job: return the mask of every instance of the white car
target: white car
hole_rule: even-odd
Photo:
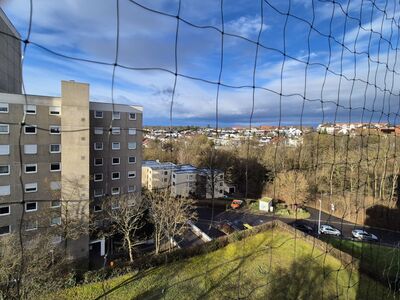
[[[332,235],[339,236],[341,235],[341,231],[329,225],[321,225],[319,231],[320,234]]]
[[[376,235],[369,233],[364,230],[358,229],[356,229],[352,231],[352,233],[353,237],[359,240],[372,241],[378,241],[378,237]]]

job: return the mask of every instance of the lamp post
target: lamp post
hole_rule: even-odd
[[[318,234],[320,234],[321,217],[322,203],[321,199],[320,198],[319,201],[320,205],[319,209],[319,213],[318,224]]]

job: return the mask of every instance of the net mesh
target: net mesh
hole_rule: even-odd
[[[178,146],[172,134],[179,124],[212,123],[216,141],[222,139],[221,130],[230,123],[245,127],[245,138],[235,150],[241,163],[227,158],[219,145],[214,142],[204,164],[213,172],[223,167],[226,177],[233,163],[239,164],[233,177],[244,199],[255,199],[265,195],[285,201],[289,206],[282,211],[295,212],[292,220],[276,211],[269,218],[291,224],[300,219],[303,212],[299,207],[306,203],[309,213],[308,219],[301,223],[319,229],[321,225],[328,224],[338,228],[343,234],[337,239],[322,238],[316,233],[308,235],[283,225],[272,227],[266,242],[257,244],[245,238],[231,255],[228,245],[219,263],[204,259],[205,268],[176,276],[179,267],[168,265],[172,269],[159,285],[155,282],[161,279],[149,271],[141,271],[115,287],[104,279],[101,291],[94,298],[122,295],[128,297],[136,285],[142,287],[146,275],[153,281],[148,291],[137,294],[144,298],[171,297],[180,289],[183,298],[251,299],[256,298],[287,299],[320,299],[324,298],[381,299],[398,297],[398,210],[397,206],[399,162],[398,154],[399,72],[397,62],[399,38],[399,4],[395,1],[352,0],[346,1],[316,0],[256,1],[252,3],[228,1],[197,3],[193,1],[179,0],[168,4],[128,0],[116,0],[107,13],[108,26],[114,29],[104,33],[106,41],[114,40],[114,46],[104,45],[104,54],[88,46],[84,53],[47,42],[35,30],[35,9],[38,3],[30,0],[27,33],[20,41],[23,45],[23,64],[25,68],[31,51],[36,59],[54,61],[72,68],[90,68],[102,82],[111,81],[109,100],[113,105],[131,90],[131,95],[140,90],[141,97],[149,96],[150,113],[158,114],[169,127],[169,152],[166,158],[174,162],[188,163],[178,157]],[[3,203],[20,205],[19,248],[21,252],[20,273],[26,272],[25,263],[27,259],[23,228],[26,201],[22,192],[22,199]],[[275,133],[265,146],[256,142],[254,129],[263,124],[271,124]],[[353,242],[351,232],[355,229],[363,229],[377,234],[381,240],[377,243]],[[26,125],[24,116],[20,123],[10,123],[10,127],[20,127],[20,183],[23,190],[23,146],[21,138]],[[234,217],[246,223],[257,222],[261,215],[247,208]],[[217,214],[212,194],[211,220],[201,220],[212,226],[235,213]],[[63,29],[67,37],[80,29],[78,25]],[[129,47],[130,31],[144,31],[140,36],[133,35],[133,48]],[[23,95],[29,94],[30,83],[25,79],[23,83]],[[24,282],[17,279],[18,296],[23,296],[19,291]],[[107,140],[109,144],[113,124],[111,120]],[[295,126],[300,133],[288,132],[290,126]],[[1,34],[14,39],[18,38],[5,32]],[[31,79],[32,61],[29,61],[29,74]],[[89,2],[84,5],[94,8],[96,4]],[[153,91],[144,87],[155,84]],[[134,17],[138,18],[137,23],[130,21]],[[49,129],[37,127],[40,132]],[[169,46],[162,45],[166,38]],[[166,101],[157,102],[156,97]],[[121,128],[126,133],[130,128]]]

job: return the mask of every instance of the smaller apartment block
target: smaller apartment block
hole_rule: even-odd
[[[148,161],[143,161],[142,168],[142,186],[151,191],[166,189],[168,189],[173,197],[180,197],[189,198],[193,197],[198,198],[220,198],[224,196],[224,191],[225,187],[224,180],[224,176],[223,172],[219,170],[201,169],[195,167],[191,165],[177,165],[170,162]]]
[[[72,259],[87,258],[89,253],[89,222],[93,216],[102,210],[102,200],[105,196],[122,194],[141,191],[141,181],[142,107],[138,106],[93,102],[89,102],[89,85],[70,81],[62,81],[61,97],[53,97],[0,93],[0,236],[16,233],[22,231],[27,240],[39,233],[50,234],[48,230],[63,224],[65,217],[78,221],[84,235],[78,239],[67,241],[67,255]],[[54,244],[61,243],[65,238],[61,235],[54,234]],[[63,208],[67,208],[69,216],[63,214]],[[21,229],[20,222],[22,214],[24,216]]]

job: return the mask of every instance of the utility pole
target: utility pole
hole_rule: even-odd
[[[320,206],[319,211],[318,226],[318,234],[320,234],[321,218],[322,202],[320,198],[319,200]]]

